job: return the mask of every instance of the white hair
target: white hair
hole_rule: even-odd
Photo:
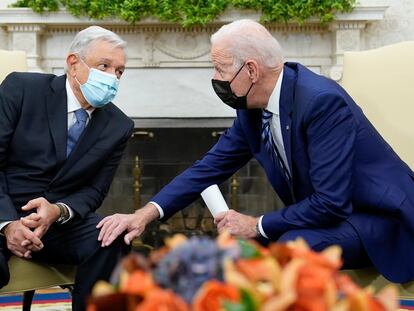
[[[242,19],[223,26],[215,33],[211,37],[211,42],[213,45],[218,42],[225,41],[227,45],[227,49],[234,58],[233,65],[235,68],[239,68],[248,59],[253,59],[268,68],[273,68],[277,67],[283,63],[283,54],[281,46],[266,28],[257,22],[247,19]]]
[[[69,48],[69,53],[79,54],[78,55],[83,58],[88,54],[91,44],[98,41],[104,41],[110,43],[113,47],[125,49],[127,44],[122,38],[113,32],[99,26],[91,26],[85,29],[84,29],[77,34],[71,44]]]

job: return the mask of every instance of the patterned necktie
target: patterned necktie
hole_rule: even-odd
[[[88,118],[88,113],[82,108],[75,111],[74,111],[76,118],[76,122],[72,125],[68,131],[67,142],[67,157],[69,156],[75,145],[82,133],[86,126],[86,122]]]
[[[280,169],[287,181],[290,186],[291,184],[291,177],[289,172],[286,167],[278,150],[274,142],[270,128],[270,122],[272,118],[273,114],[269,111],[263,108],[262,113],[262,131],[261,135],[267,150],[271,156],[273,161],[277,162]]]

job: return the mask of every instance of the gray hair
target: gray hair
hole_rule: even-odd
[[[69,53],[79,54],[80,57],[84,58],[87,54],[92,43],[98,41],[104,41],[109,43],[113,45],[113,47],[117,47],[125,49],[127,44],[122,38],[113,32],[99,26],[91,26],[81,31],[76,35],[69,48]]]
[[[246,19],[242,19],[223,26],[215,33],[211,37],[211,43],[214,44],[220,41],[226,41],[230,54],[234,57],[233,66],[238,69],[248,59],[254,59],[267,68],[275,68],[284,63],[282,48],[278,42],[264,26],[252,20]]]

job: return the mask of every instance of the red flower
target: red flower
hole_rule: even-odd
[[[121,291],[126,294],[135,295],[145,296],[148,292],[158,287],[154,282],[151,274],[145,272],[141,270],[136,270],[129,275],[127,281],[123,285]]]
[[[197,293],[193,301],[193,311],[217,311],[222,309],[222,305],[223,301],[229,301],[234,303],[240,301],[240,294],[238,289],[230,285],[219,282],[215,280],[212,280],[205,283],[204,284]]]
[[[184,300],[172,292],[172,291],[160,289],[154,289],[148,293],[143,302],[136,307],[135,311],[188,311],[190,310],[188,306]]]

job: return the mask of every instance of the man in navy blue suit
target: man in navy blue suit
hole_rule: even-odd
[[[220,214],[215,219],[219,231],[226,229],[236,236],[276,241],[288,241],[302,236],[314,250],[320,250],[332,244],[340,245],[343,250],[344,268],[355,268],[373,265],[390,281],[405,282],[414,279],[414,195],[414,173],[398,156],[378,133],[349,95],[335,82],[314,73],[297,63],[284,63],[281,49],[275,38],[260,24],[247,20],[240,20],[224,26],[212,36],[211,56],[214,67],[213,88],[222,101],[237,110],[237,116],[232,127],[221,136],[218,142],[205,156],[163,188],[147,205],[132,215],[113,215],[100,221],[101,232],[99,238],[104,245],[109,245],[113,239],[126,230],[125,242],[142,233],[148,223],[157,218],[166,219],[195,200],[204,189],[211,185],[223,182],[254,157],[263,167],[272,186],[286,205],[283,209],[252,217],[232,210]]]
[[[0,228],[2,235],[0,239],[0,286],[7,284],[10,278],[7,261],[11,254],[33,260],[44,262],[74,264],[78,266],[73,295],[73,310],[84,310],[86,298],[97,279],[107,279],[126,245],[120,239],[108,248],[103,248],[97,240],[99,232],[96,227],[101,218],[95,212],[105,197],[133,128],[133,122],[111,102],[117,91],[119,80],[125,68],[126,59],[124,50],[126,43],[115,33],[100,27],[92,26],[78,33],[71,44],[66,61],[66,75],[59,76],[36,73],[11,73],[0,86]]]

